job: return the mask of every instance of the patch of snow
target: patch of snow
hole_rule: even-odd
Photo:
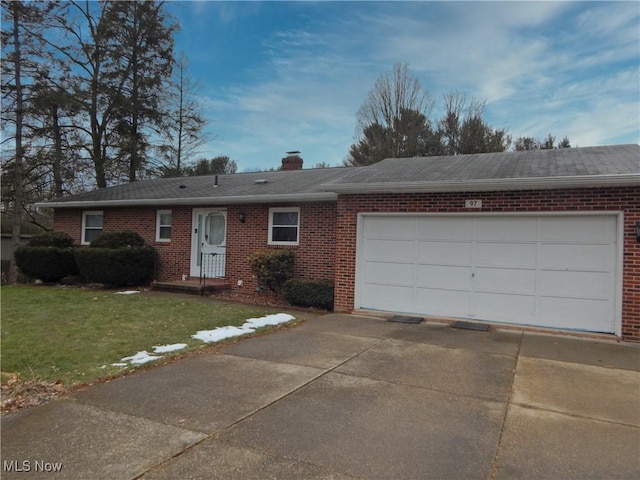
[[[161,358],[161,356],[155,356],[150,354],[146,351],[141,351],[130,357],[125,357],[120,360],[123,362],[129,362],[134,365],[141,365],[153,361],[157,360]]]
[[[255,330],[248,328],[246,329],[242,327],[228,326],[221,327],[211,330],[198,331],[196,334],[192,335],[192,338],[200,340],[206,343],[211,343],[220,341],[225,339],[239,336],[255,332]]]
[[[140,293],[140,291],[134,290],[131,290],[127,291],[118,292],[115,294],[124,295],[128,295]]]
[[[287,314],[282,313],[278,313],[258,318],[253,318],[246,320],[242,327],[245,328],[247,327],[252,328],[260,328],[266,326],[271,326],[280,324],[288,322],[296,318],[292,316]]]
[[[245,321],[243,325],[239,327],[231,326],[220,327],[213,330],[199,331],[191,337],[200,340],[206,343],[211,343],[220,341],[225,339],[239,336],[255,332],[257,328],[276,325],[288,322],[295,319],[295,317],[282,313],[256,318],[251,318]]]
[[[183,343],[179,343],[175,344],[170,344],[166,345],[154,346],[152,347],[155,354],[163,353],[166,353],[183,349],[187,347],[187,344]]]
[[[199,331],[191,337],[200,340],[206,343],[212,343],[231,338],[255,332],[259,328],[267,326],[272,326],[288,322],[295,319],[295,317],[282,313],[263,316],[265,317],[247,319],[243,325],[239,327],[233,326],[225,326],[210,330]],[[111,366],[118,367],[126,367],[130,365],[140,365],[160,359],[163,355],[156,355],[184,349],[188,345],[184,343],[153,346],[153,355],[146,351],[141,351],[132,356],[122,358],[120,362],[111,364]],[[138,291],[129,291],[127,292],[117,292],[123,294],[141,293]]]

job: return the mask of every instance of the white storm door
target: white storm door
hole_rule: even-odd
[[[225,277],[226,253],[226,240],[227,214],[226,210],[214,209],[193,209],[192,234],[191,263],[190,275],[193,277],[220,278]]]

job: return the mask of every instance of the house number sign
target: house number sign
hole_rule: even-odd
[[[478,199],[469,199],[465,201],[465,208],[482,208],[482,200]]]

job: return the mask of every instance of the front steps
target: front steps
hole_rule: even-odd
[[[199,279],[194,280],[190,279],[185,281],[180,280],[172,281],[155,282],[152,286],[152,290],[176,293],[182,293],[198,295],[208,295],[220,290],[227,290],[231,289],[231,284],[222,279],[206,279],[201,283]]]

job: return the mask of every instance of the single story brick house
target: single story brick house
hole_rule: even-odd
[[[78,244],[87,244],[102,231],[135,230],[159,250],[158,280],[174,280],[203,273],[202,253],[216,253],[222,264],[207,268],[206,275],[226,278],[234,287],[254,291],[257,285],[250,272],[246,257],[259,248],[289,248],[295,250],[295,275],[302,278],[335,280],[335,310],[393,312],[608,333],[627,340],[640,341],[640,145],[610,146],[420,158],[388,159],[370,166],[304,169],[298,155],[285,157],[282,171],[147,180],[98,190],[41,203],[38,207],[54,209],[54,228],[72,236]]]

